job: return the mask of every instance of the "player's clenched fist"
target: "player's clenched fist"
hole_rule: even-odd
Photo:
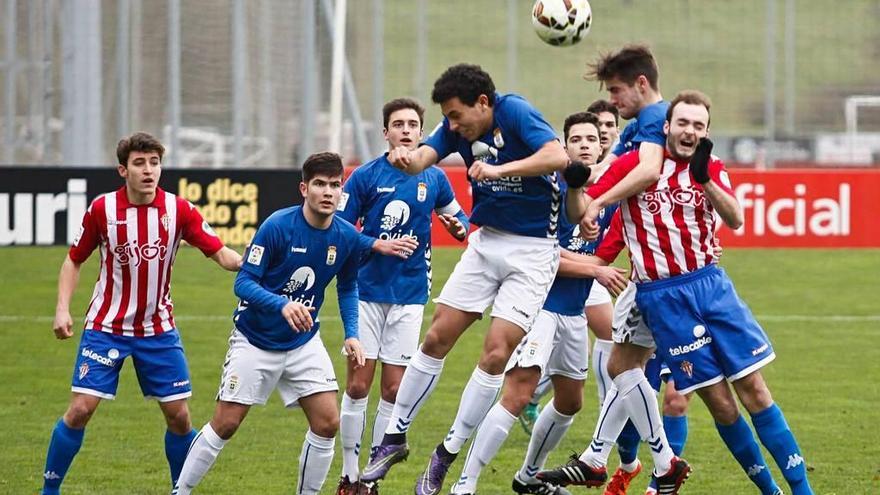
[[[405,146],[398,146],[391,150],[388,155],[388,161],[397,168],[405,171],[412,162],[411,150]]]
[[[73,335],[72,328],[72,320],[69,311],[58,310],[56,313],[53,324],[53,330],[57,339],[65,339],[69,338]]]
[[[300,303],[291,301],[284,306],[281,311],[282,315],[295,332],[307,332],[312,328],[313,324],[311,313],[316,309],[312,307],[307,307]]]
[[[468,170],[468,174],[474,181],[495,180],[501,178],[502,167],[497,165],[490,165],[481,161],[474,161]]]

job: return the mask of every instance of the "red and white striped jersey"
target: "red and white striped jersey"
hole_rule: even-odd
[[[158,188],[155,199],[149,204],[133,205],[128,202],[125,186],[116,191],[101,195],[92,202],[83,219],[82,226],[69,251],[70,258],[77,263],[83,263],[97,247],[101,250],[100,270],[85,320],[85,329],[98,330],[119,335],[142,337],[156,335],[175,328],[172,312],[173,304],[170,295],[172,267],[181,238],[196,247],[209,257],[222,248],[223,244],[197,210],[190,202]]]
[[[624,240],[630,253],[634,280],[641,282],[663,279],[693,271],[718,261],[713,247],[715,242],[716,218],[714,209],[704,194],[702,186],[694,181],[687,161],[676,161],[666,153],[659,180],[642,192],[623,201],[620,210],[622,216]],[[609,169],[586,193],[593,198],[597,198],[612,187],[637,166],[639,158],[637,150],[625,154],[616,160]],[[713,156],[708,165],[710,179],[727,192],[733,194],[729,179],[723,163]]]

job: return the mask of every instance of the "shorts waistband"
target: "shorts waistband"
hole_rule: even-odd
[[[722,272],[722,269],[713,263],[696,270],[688,273],[654,281],[637,283],[637,290],[638,292],[655,290],[685,284]]]
[[[529,245],[547,247],[558,246],[558,239],[554,237],[545,237],[547,238],[529,236],[518,234],[488,226],[481,226],[479,230],[488,235],[509,239],[516,242],[519,245]]]

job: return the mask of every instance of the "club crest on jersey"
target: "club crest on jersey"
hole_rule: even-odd
[[[503,138],[501,128],[495,128],[493,132],[493,141],[496,148],[503,148],[505,143]]]
[[[168,231],[170,224],[170,219],[167,213],[166,213],[161,216],[160,221],[161,224],[166,232]]]
[[[427,184],[423,182],[419,182],[418,184],[417,193],[417,199],[419,202],[423,202],[426,200],[427,196]]]
[[[88,363],[83,362],[79,367],[78,370],[78,376],[79,380],[82,380],[88,373],[90,368],[89,367]]]
[[[336,261],[337,255],[337,251],[336,246],[332,246],[328,246],[326,261],[327,266],[328,265],[334,265]]]
[[[227,390],[230,392],[236,392],[234,391],[238,388],[239,380],[239,379],[237,375],[231,375],[228,380],[226,386]]]
[[[385,206],[381,220],[381,229],[387,231],[406,224],[410,216],[410,208],[406,203],[400,200],[393,200]]]
[[[691,362],[687,361],[683,361],[680,366],[681,370],[690,378],[694,377],[693,376],[693,365]]]

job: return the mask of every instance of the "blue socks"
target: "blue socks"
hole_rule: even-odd
[[[639,432],[633,423],[629,419],[617,439],[617,448],[620,458],[621,464],[631,464],[637,459],[637,455],[641,439]]]
[[[44,483],[42,495],[56,495],[60,493],[60,487],[67,472],[75,456],[82,445],[84,434],[84,429],[77,430],[68,427],[62,419],[57,420],[51,437],[44,472]]]
[[[767,448],[782,472],[784,477],[791,489],[792,495],[814,495],[807,479],[805,462],[803,458],[799,447],[781,411],[774,403],[766,409],[756,414],[751,414],[751,419],[761,443]]]
[[[715,424],[720,436],[730,451],[751,480],[761,491],[762,495],[771,495],[777,493],[779,488],[772,476],[751,430],[744,418],[740,415],[734,423],[726,426],[718,423]]]
[[[663,415],[664,430],[666,434],[668,443],[676,456],[681,456],[688,436],[688,421],[687,416],[671,416]]]
[[[191,444],[196,436],[196,431],[192,428],[189,432],[183,435],[177,435],[166,429],[165,440],[165,453],[169,464],[171,477],[172,486],[176,485],[178,479]]]

